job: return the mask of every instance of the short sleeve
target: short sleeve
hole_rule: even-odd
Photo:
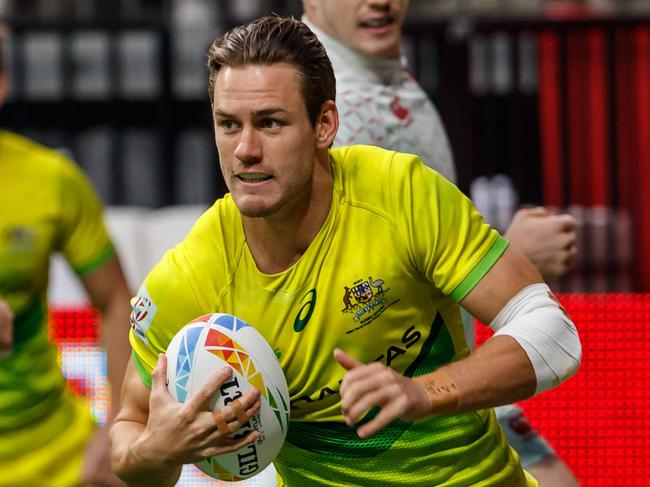
[[[202,314],[194,289],[187,275],[188,265],[184,258],[181,244],[165,254],[163,258],[151,271],[131,301],[132,309],[130,321],[131,325],[129,339],[133,352],[133,357],[140,375],[146,385],[151,386],[151,374],[157,363],[158,354],[164,353],[175,334],[186,324]]]
[[[114,255],[114,250],[104,223],[103,212],[103,207],[91,184],[87,178],[75,164],[61,156],[63,164],[60,174],[61,230],[59,237],[59,248],[77,274],[83,276],[102,266],[108,259]]]
[[[454,185],[439,174],[427,167],[415,156],[395,153],[391,163],[390,180],[393,196],[393,205],[399,232],[405,242],[411,262],[424,277],[456,302],[461,301],[490,269],[506,249],[508,242],[486,223],[469,199]]]

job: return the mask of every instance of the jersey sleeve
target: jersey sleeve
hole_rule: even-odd
[[[61,156],[62,162],[60,175],[61,229],[58,246],[76,273],[81,276],[85,275],[102,266],[115,253],[104,222],[102,204],[88,179],[73,162]]]
[[[166,253],[162,260],[151,271],[131,301],[132,309],[130,321],[131,325],[129,340],[133,351],[132,355],[139,374],[146,385],[151,387],[151,374],[156,365],[159,353],[164,353],[176,332],[192,320],[202,314],[194,288],[188,275],[188,267],[181,244]]]
[[[229,259],[224,250],[227,245],[218,237],[224,235],[219,230],[217,203],[197,220],[184,240],[166,253],[145,279],[136,296],[132,298],[131,329],[129,338],[133,352],[132,356],[144,384],[151,385],[151,373],[157,362],[159,353],[164,353],[176,333],[184,326],[198,317],[221,309],[221,302],[229,281]]]
[[[403,236],[412,263],[423,276],[455,301],[460,302],[482,278],[500,257],[508,245],[507,241],[488,225],[469,199],[454,185],[439,174],[427,167],[415,156],[395,153],[391,162],[390,185],[393,190],[393,210],[397,216],[399,234]]]

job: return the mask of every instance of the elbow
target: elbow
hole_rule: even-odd
[[[542,353],[542,360],[538,362],[538,380],[536,394],[556,387],[576,374],[580,366],[582,358],[582,348],[580,339],[575,325],[566,315],[562,314],[561,318],[556,321],[556,333],[543,333],[543,345],[537,347],[536,351]]]
[[[111,468],[116,476],[126,482],[128,475],[129,446],[123,442],[120,442],[119,437],[120,436],[119,431],[120,425],[118,421],[111,426],[109,433],[110,443],[110,454]]]
[[[114,473],[118,477],[123,480],[124,466],[124,456],[119,450],[118,445],[113,432],[113,427],[111,427],[110,436],[110,456],[111,468]]]
[[[516,339],[527,354],[533,368],[536,378],[535,394],[554,388],[574,375],[580,366],[582,355],[582,348],[576,327],[568,317],[557,308],[548,307],[514,320],[499,330],[495,335],[509,335]]]
[[[574,324],[570,322],[573,332],[566,341],[565,346],[568,351],[565,353],[566,359],[566,368],[564,372],[561,376],[559,382],[563,382],[576,374],[580,366],[582,359],[582,347],[580,339]]]
[[[546,284],[533,284],[523,289],[507,303],[490,325],[496,331],[495,335],[508,335],[514,338],[525,351],[531,363],[536,379],[535,394],[555,387],[575,374],[579,368],[582,356],[582,349],[577,329]]]

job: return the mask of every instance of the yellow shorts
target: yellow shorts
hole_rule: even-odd
[[[84,448],[96,427],[91,417],[86,403],[66,392],[65,398],[60,407],[53,414],[36,424],[0,436],[0,487],[74,487],[80,485]]]

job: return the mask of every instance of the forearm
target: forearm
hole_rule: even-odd
[[[111,417],[115,415],[119,408],[119,399],[123,377],[130,354],[130,348],[128,340],[130,308],[129,300],[130,294],[117,256],[113,256],[107,263],[98,269],[82,278],[83,283],[94,307],[100,310],[102,314],[102,341],[107,353],[108,371],[108,377],[111,388]]]
[[[103,314],[102,332],[103,340],[107,354],[107,360],[108,378],[111,390],[111,410],[113,416],[119,409],[119,401],[122,382],[127,364],[129,360],[131,349],[129,345],[128,338],[129,329],[128,322],[130,307],[128,301],[128,297],[124,296],[123,299],[114,299]]]
[[[465,359],[446,365],[429,374],[416,378],[417,382],[423,386],[432,403],[431,414],[441,414],[472,411],[511,403],[529,398],[533,395],[536,385],[536,378],[534,370],[525,352],[513,337],[499,336],[490,339]]]
[[[433,403],[434,412],[457,405],[456,410],[470,410],[510,403],[530,397],[534,394],[557,386],[576,372],[581,361],[581,345],[575,326],[548,287],[544,284],[536,283],[524,288],[507,303],[490,323],[490,327],[496,332],[495,336],[465,359],[445,366],[427,377],[417,379],[425,388]]]
[[[162,464],[151,459],[143,437],[145,426],[141,424],[117,419],[111,428],[110,434],[112,446],[112,467],[115,474],[123,480],[128,486],[135,487],[141,486],[146,487],[153,485],[164,487],[175,485],[180,475],[182,466],[168,465]]]

